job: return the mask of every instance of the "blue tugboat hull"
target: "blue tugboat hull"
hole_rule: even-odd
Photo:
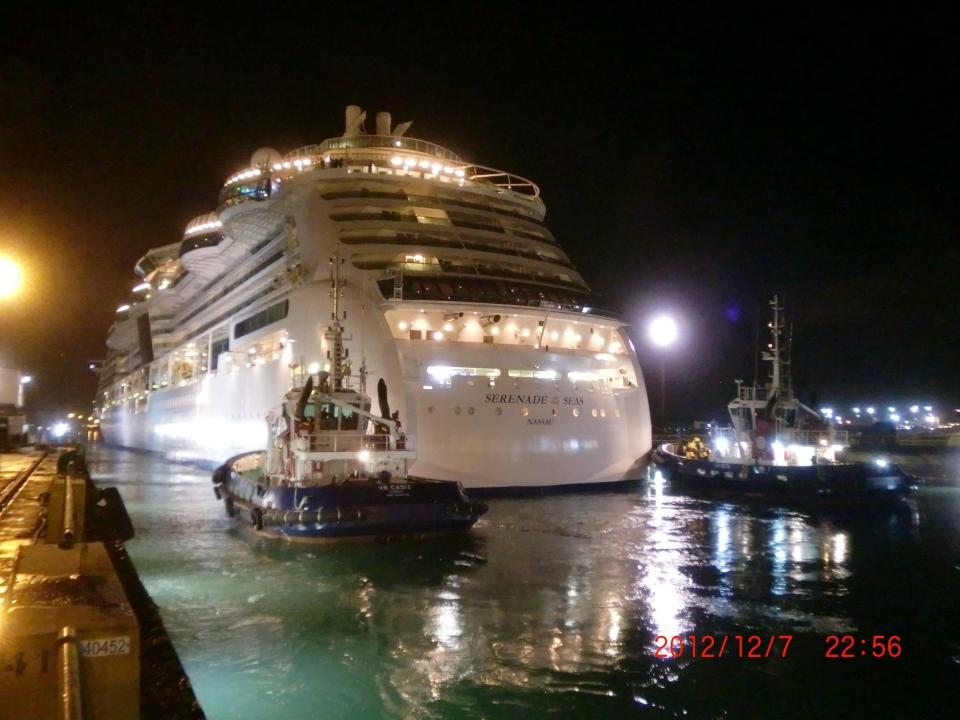
[[[406,537],[419,537],[468,531],[487,509],[487,505],[469,500],[458,483],[417,479],[383,482],[371,478],[353,479],[334,485],[303,487],[269,485],[233,470],[229,462],[215,471],[213,477],[215,494],[223,500],[228,513],[266,535],[293,540],[315,541],[354,540],[382,540]]]
[[[666,471],[670,481],[680,487],[707,493],[739,495],[783,501],[787,500],[844,503],[886,501],[900,499],[916,488],[921,481],[903,472],[896,464],[879,465],[868,463],[835,463],[801,466],[748,465],[679,457],[659,447],[657,453],[659,463]]]

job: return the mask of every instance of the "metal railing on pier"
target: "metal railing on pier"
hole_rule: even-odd
[[[69,626],[64,626],[58,636],[58,695],[59,699],[58,708],[58,720],[82,720],[82,709],[79,658],[76,633],[75,629]]]

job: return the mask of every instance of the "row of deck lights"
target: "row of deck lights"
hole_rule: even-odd
[[[396,168],[404,167],[411,170],[418,168],[422,170],[429,170],[435,175],[445,174],[454,176],[458,178],[465,178],[465,172],[463,169],[430,161],[425,159],[421,160],[409,157],[405,158],[398,156],[392,156],[390,162]]]
[[[417,320],[412,323],[404,321],[397,322],[398,331],[405,332],[409,329],[418,330],[426,332],[436,341],[442,341],[446,339],[446,335],[455,331],[455,325],[449,321],[444,323],[441,330],[436,330],[431,333],[427,321],[423,320]],[[562,335],[565,345],[579,345],[583,340],[583,336],[567,328]],[[531,337],[531,332],[529,328],[519,329],[515,323],[509,323],[506,327],[507,332],[512,332],[516,339]],[[614,339],[607,347],[608,353],[619,353],[622,349],[622,344]],[[552,330],[547,337],[552,343],[560,340],[562,334],[558,331]],[[486,328],[492,336],[497,337],[502,333],[498,325],[492,325]],[[603,341],[601,335],[597,334],[591,337],[591,341],[602,349]],[[465,326],[469,329],[482,329],[481,324],[474,321],[468,321]]]

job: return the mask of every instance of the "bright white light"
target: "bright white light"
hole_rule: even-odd
[[[433,339],[436,341],[442,341],[444,337],[443,333],[439,331],[437,331],[433,333]]]
[[[30,383],[33,381],[33,377],[29,375],[23,375],[19,380],[20,385],[25,385]]]
[[[125,312],[129,310],[131,306],[128,304],[122,304],[117,308],[116,312],[119,313]]]
[[[69,430],[69,424],[65,422],[61,421],[62,422],[55,423],[52,428],[52,433],[54,437],[58,438],[62,438]]]
[[[821,408],[820,412],[824,417],[828,418],[832,418],[833,416],[833,409],[828,407],[824,407],[826,408]]]
[[[892,406],[888,406],[887,411],[888,409],[888,412],[892,413],[896,412],[896,407]]]
[[[370,454],[368,450],[361,450],[358,454],[358,458],[360,462],[364,463],[368,462],[370,458]]]
[[[318,373],[320,370],[320,366],[319,362],[313,362],[309,364],[307,369],[308,373],[312,375]]]
[[[401,331],[406,331],[408,327],[408,323],[404,321],[400,321],[398,324],[398,329]]]
[[[133,287],[132,291],[137,293],[142,292],[149,290],[151,286],[149,282],[143,282]]]
[[[859,407],[853,407],[852,410],[855,414],[859,415],[861,411]]]
[[[783,452],[784,446],[779,440],[775,440],[771,445],[774,452],[778,454]]]
[[[886,468],[889,464],[888,460],[881,458],[876,458],[874,461],[877,466],[881,468]]]
[[[491,335],[496,336],[500,335],[500,330],[498,326],[494,326],[490,329]]]
[[[448,322],[443,324],[443,330],[446,332],[452,332],[453,330],[453,324]]]
[[[867,414],[871,415],[875,414],[875,408],[871,406],[872,407],[867,407],[866,410]]]
[[[427,369],[427,373],[436,380],[442,383],[449,379],[455,372],[454,368],[447,366],[429,366]]]
[[[719,437],[714,440],[714,448],[722,454],[726,454],[729,450],[729,441],[723,437]]]
[[[918,405],[913,405],[909,407],[911,414],[916,414],[920,411],[918,410],[920,409]]]
[[[900,415],[896,413],[890,413],[889,416],[889,420],[893,421],[894,422],[898,422],[900,419]]]
[[[931,407],[933,406],[924,406],[924,410],[928,412],[931,412],[933,408]]]
[[[661,347],[665,347],[670,345],[675,342],[678,336],[678,328],[676,323],[670,316],[662,315],[655,318],[649,325],[649,337],[654,344]]]
[[[567,373],[568,379],[572,382],[576,382],[581,381],[590,382],[599,380],[599,376],[594,373],[588,372],[572,371]]]
[[[534,372],[534,377],[538,379],[543,379],[552,380],[558,378],[558,372],[555,370],[538,370]]]

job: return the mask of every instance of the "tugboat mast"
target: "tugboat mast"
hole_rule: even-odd
[[[343,330],[340,320],[340,280],[339,276],[340,264],[340,249],[338,244],[335,255],[331,259],[332,266],[331,279],[332,288],[331,293],[333,301],[332,306],[332,321],[326,333],[326,338],[329,342],[331,347],[331,357],[330,380],[332,391],[337,392],[343,390],[343,365],[344,361]]]

